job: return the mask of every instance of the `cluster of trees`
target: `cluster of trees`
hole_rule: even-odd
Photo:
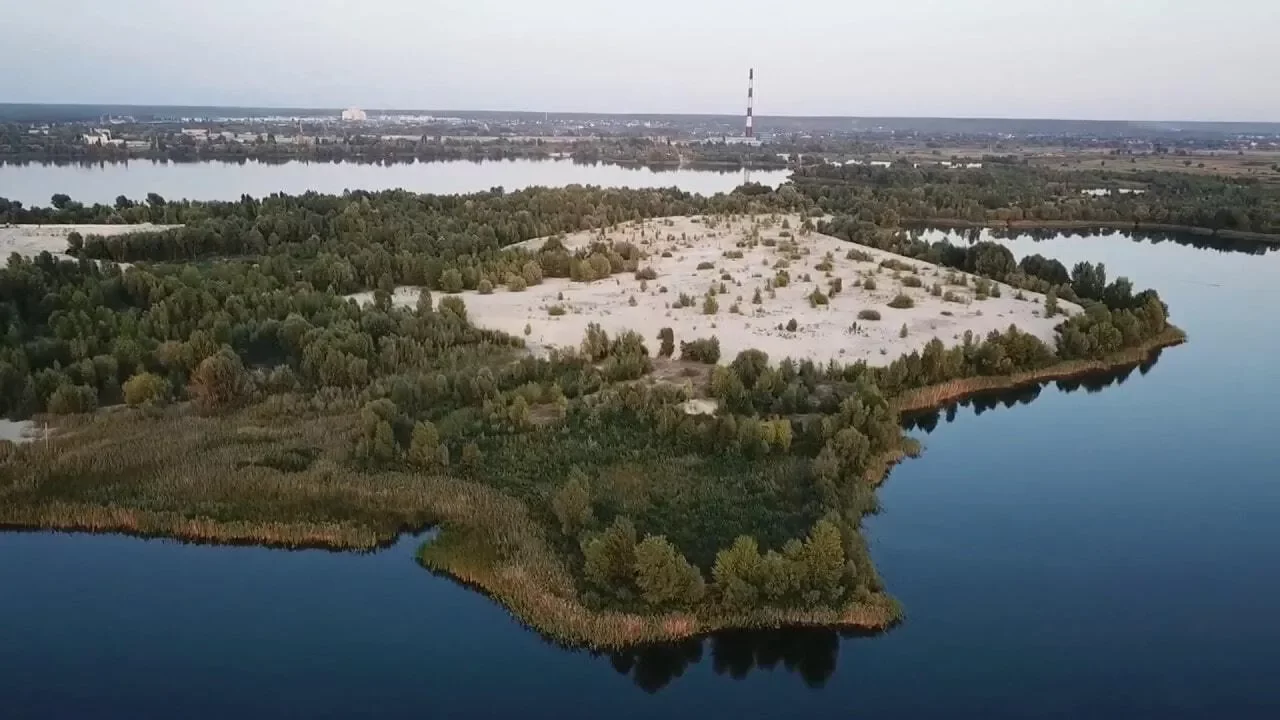
[[[838,213],[856,209],[856,218],[889,228],[904,221],[955,220],[971,222],[1072,221],[1114,223],[1156,224],[1280,234],[1280,190],[1273,184],[1254,179],[1162,172],[1126,174],[1124,181],[1143,185],[1144,192],[1089,195],[1081,191],[1114,184],[1118,178],[1106,172],[1060,171],[999,164],[961,171],[930,167],[847,165],[806,165],[792,177],[799,190],[826,211]]]
[[[791,539],[780,549],[761,553],[755,539],[741,535],[731,546],[718,552],[710,574],[712,581],[709,586],[701,570],[689,562],[664,535],[647,535],[640,541],[631,519],[619,515],[603,531],[583,533],[580,543],[584,577],[596,602],[614,601],[624,606],[639,604],[654,610],[695,609],[707,598],[727,613],[745,614],[764,606],[783,608],[841,607],[856,587],[856,567],[848,562],[838,522],[828,518],[817,521],[805,539]]]

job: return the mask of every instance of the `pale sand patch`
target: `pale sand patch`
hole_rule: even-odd
[[[180,226],[144,223],[142,224],[98,224],[60,225],[56,224],[42,225],[21,224],[17,225],[0,225],[0,259],[7,258],[13,251],[25,257],[33,257],[46,250],[56,257],[68,258],[66,237],[74,231],[86,237],[90,235],[111,236],[137,232],[162,230]]]
[[[966,330],[980,338],[1013,325],[1053,345],[1060,318],[1043,318],[1043,296],[1024,291],[1025,300],[1014,299],[1017,289],[1001,284],[1002,297],[964,303],[946,302],[928,292],[933,283],[972,299],[972,275],[969,288],[946,284],[949,269],[815,233],[804,237],[798,236],[799,217],[788,218],[794,238],[783,238],[780,223],[760,230],[760,239],[795,243],[803,257],[789,261],[790,285],[776,289],[771,299],[764,283],[775,275],[774,264],[783,257],[780,246],[737,247],[752,232],[753,218],[740,218],[711,229],[694,218],[676,217],[612,227],[607,234],[610,240],[632,242],[650,255],[640,265],[653,267],[659,275],[644,291],[630,272],[587,284],[552,278],[518,293],[499,288],[491,294],[463,293],[469,316],[476,324],[524,338],[535,353],[551,347],[579,345],[589,323],[598,323],[611,335],[629,328],[643,335],[651,353],[657,351],[659,329],[671,326],[678,342],[717,336],[725,363],[747,348],[763,350],[774,363],[785,357],[847,363],[859,360],[882,366],[913,350],[920,350],[935,336],[948,346],[960,343]],[[892,258],[915,267],[925,287],[908,288],[879,262]],[[808,297],[815,287],[826,293],[829,279],[841,277],[844,287],[826,306],[811,307]],[[715,315],[703,315],[703,299],[710,285],[723,282],[728,293],[715,296],[720,308]],[[589,245],[599,233],[583,232],[567,236],[563,243],[570,249]],[[419,294],[415,288],[398,288],[392,299],[396,305],[414,305]],[[886,304],[902,291],[916,302],[912,309],[893,309]],[[844,256],[853,247],[872,255],[873,261],[854,261]],[[696,297],[693,307],[672,308],[681,292]],[[857,320],[859,310],[874,309],[882,315],[879,321]],[[814,267],[831,253],[831,277]],[[860,280],[868,274],[876,280],[876,290],[863,290]],[[546,308],[561,304],[568,313],[552,318]],[[1060,300],[1060,308],[1072,314],[1082,311],[1077,305]],[[542,238],[521,244],[535,252],[544,242]],[[760,287],[764,302],[757,306],[751,302],[755,290]],[[778,330],[793,318],[798,324],[797,331]],[[726,258],[724,252],[742,251],[742,259]],[[371,292],[351,296],[367,303]],[[730,306],[737,303],[742,314],[731,314]],[[696,269],[708,261],[715,269]],[[908,337],[898,337],[905,323]]]
[[[0,418],[0,440],[8,440],[16,443],[29,442],[39,436],[39,431],[34,422],[29,420],[16,421]]]

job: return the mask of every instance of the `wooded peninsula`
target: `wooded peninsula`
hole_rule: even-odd
[[[1276,232],[1274,198],[1254,201],[1246,184],[1205,199],[1156,183],[1141,214],[1134,198],[1064,196],[1016,168],[1021,186],[999,171],[944,175],[906,169],[845,168],[802,174],[778,191],[752,184],[709,198],[678,191],[579,187],[437,196],[396,191],[250,198],[229,202],[172,202],[158,196],[85,207],[64,196],[33,210],[0,198],[0,224],[157,223],[175,226],[122,235],[68,233],[65,254],[12,255],[0,273],[0,415],[49,423],[51,433],[35,442],[0,441],[0,526],[126,532],[199,541],[366,550],[387,543],[404,531],[439,528],[418,554],[421,565],[484,591],[537,631],[568,644],[614,648],[738,627],[823,626],[883,629],[902,617],[869,556],[861,522],[877,509],[875,490],[891,466],[919,449],[903,432],[899,416],[973,394],[1135,364],[1184,339],[1159,296],[1088,262],[1069,267],[1036,254],[1019,260],[998,242],[930,242],[906,220],[1060,218],[1068,207],[1097,217]],[[756,349],[721,358],[717,325],[761,315],[775,293],[801,283],[815,314],[856,283],[861,292],[891,282],[893,299],[847,318],[850,333],[927,299],[978,309],[995,297],[1014,296],[1044,318],[1061,318],[1051,343],[1017,327],[931,339],[918,350],[879,363],[771,357]],[[577,347],[542,348],[473,319],[466,298],[560,283],[577,286],[637,282],[660,312],[704,315],[698,335],[680,336],[669,326],[652,338],[591,323]],[[746,277],[707,266],[711,288],[698,298],[671,297],[656,260],[716,237],[727,260],[767,248],[771,258]],[[840,277],[832,257],[806,255],[803,238],[839,237],[859,272]],[[680,216],[702,227],[699,236],[664,231],[663,219]],[[566,234],[597,233],[596,241],[570,248]],[[395,300],[412,287],[412,304]]]

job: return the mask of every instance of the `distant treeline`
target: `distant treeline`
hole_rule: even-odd
[[[1140,183],[1144,192],[1085,195],[1082,190],[1116,187],[1121,178],[1103,171],[1063,172],[1010,165],[991,165],[977,169],[916,168],[903,164],[886,167],[821,165],[806,166],[792,176],[802,193],[833,213],[855,206],[857,219],[889,228],[908,221],[955,220],[983,223],[1086,221],[1149,224],[1280,234],[1280,186],[1246,178],[1230,178],[1163,172],[1125,174],[1124,184]]]

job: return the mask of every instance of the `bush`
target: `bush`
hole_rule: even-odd
[[[791,332],[795,332],[798,328],[798,322],[793,318],[788,321],[786,325],[786,330]]]
[[[914,301],[910,296],[900,293],[888,303],[888,306],[897,309],[906,309],[914,307]]]
[[[880,262],[880,266],[891,270],[908,271],[914,270],[914,266],[907,262],[894,258],[888,258]]]
[[[674,305],[675,308],[690,307],[695,304],[694,298],[682,292],[678,297]]]
[[[857,248],[852,248],[847,252],[845,256],[847,260],[863,262],[871,262],[875,259],[871,254]]]
[[[744,253],[740,250],[730,250],[723,253],[723,257],[730,259],[743,259]]]
[[[480,294],[491,294],[493,291],[493,284],[486,278],[480,280],[478,284],[477,289]]]
[[[947,302],[961,303],[965,303],[965,297],[953,291],[946,291],[942,299]]]
[[[907,338],[909,333],[907,325],[904,323],[901,327],[899,334],[899,338]]]
[[[704,315],[713,315],[717,313],[719,308],[718,303],[713,294],[709,293],[705,297],[702,310]]]
[[[857,315],[858,319],[875,321],[881,319],[881,315],[877,310],[871,309],[865,309],[860,311]]]
[[[934,283],[930,291],[931,295],[935,297],[941,297],[943,294],[943,289],[941,283]]]
[[[828,305],[829,301],[829,297],[816,288],[809,294],[809,299],[811,307],[815,307]]]
[[[556,317],[565,315],[567,311],[565,307],[559,304],[555,305],[548,306],[547,311],[550,316]]]
[[[863,281],[863,288],[869,291],[873,291],[877,289],[877,285],[874,278],[868,277]]]
[[[714,337],[681,343],[681,359],[709,364],[718,362],[720,355],[720,346],[718,338]]]
[[[901,283],[904,287],[917,288],[923,287],[923,283],[922,279],[914,275],[908,275],[901,278]]]
[[[635,279],[643,281],[648,280],[655,280],[658,276],[657,272],[651,267],[646,267],[640,269],[635,272]]]
[[[162,403],[167,399],[169,392],[169,386],[166,380],[155,374],[144,372],[133,376],[124,383],[122,388],[125,403],[132,407],[137,407],[141,405],[154,405]]]
[[[703,262],[698,263],[696,270],[703,270],[714,269],[714,263],[703,261]]]
[[[659,330],[658,338],[660,342],[659,357],[670,357],[674,352],[674,334],[672,328],[665,327]]]
[[[520,292],[525,290],[528,285],[524,277],[520,275],[513,275],[509,280],[507,287],[510,292]]]

